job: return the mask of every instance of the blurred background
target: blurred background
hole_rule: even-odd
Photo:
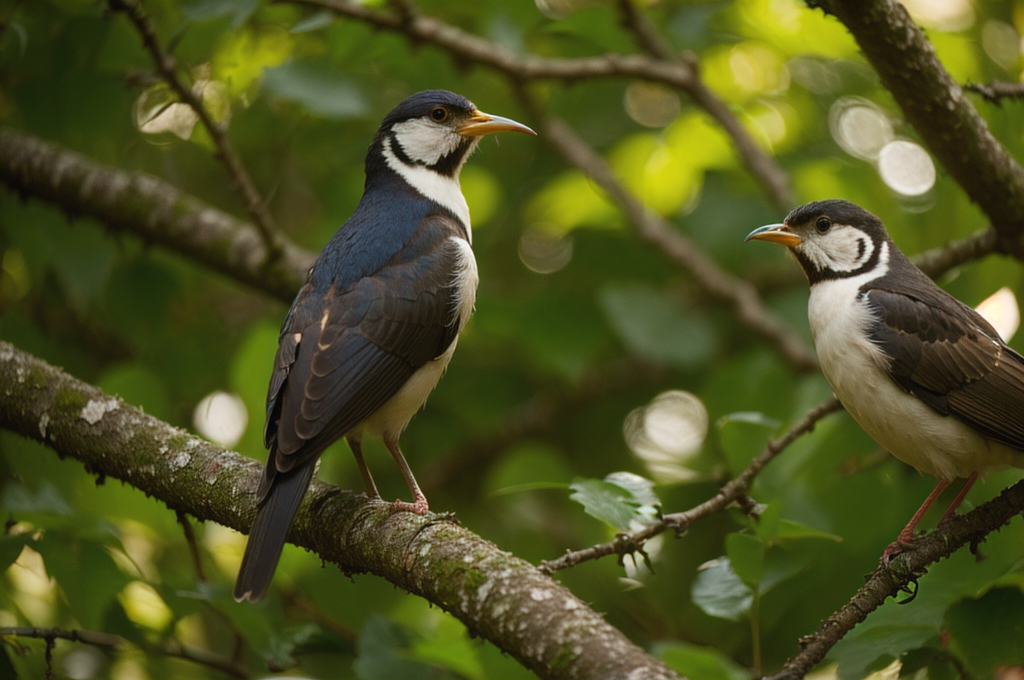
[[[402,440],[404,450],[435,511],[454,511],[464,526],[533,563],[608,539],[661,511],[679,512],[702,502],[831,391],[818,371],[788,361],[663,251],[639,238],[617,204],[543,138],[506,135],[485,140],[462,174],[481,279],[476,310],[446,375]],[[380,120],[400,100],[419,89],[447,88],[467,96],[483,110],[539,126],[538,112],[560,118],[605,159],[625,186],[723,270],[753,283],[774,315],[810,346],[804,277],[783,249],[742,240],[753,228],[782,219],[786,210],[741,163],[723,127],[679,89],[622,76],[528,83],[532,109],[504,76],[393,32],[293,2],[147,0],[142,6],[193,89],[222,124],[287,238],[317,252],[355,207],[363,189],[363,156]],[[54,677],[144,679],[265,677],[268,662],[295,678],[526,678],[534,676],[446,614],[372,576],[346,577],[313,555],[288,545],[265,604],[237,606],[229,596],[245,537],[218,525],[193,523],[204,572],[200,579],[174,512],[128,486],[96,478],[42,446],[0,431],[0,509],[8,529],[0,544],[0,627],[50,626],[110,632],[132,642],[120,651],[58,641]],[[884,453],[843,411],[827,417],[761,472],[750,494],[770,524],[733,509],[696,522],[680,539],[661,535],[645,547],[654,573],[641,560],[587,562],[556,577],[637,642],[693,678],[746,678],[759,667],[770,673],[799,650],[797,640],[849,599],[935,482]],[[178,253],[5,188],[0,191],[0,337],[176,425],[262,461],[263,399],[287,301],[270,297]],[[841,23],[794,0],[659,1],[635,5],[672,48],[697,55],[702,79],[792,183],[794,205],[819,198],[846,197],[882,217],[900,248],[912,255],[987,228],[989,223],[923,147]],[[247,219],[206,130],[160,79],[129,20],[90,0],[0,1],[0,123],[124,171],[149,173],[224,212]],[[837,646],[819,672],[857,679],[886,667],[891,677],[990,677],[1024,661],[1024,528],[1017,520],[981,544],[977,558],[964,549],[930,569],[911,605],[889,602]],[[431,0],[418,9],[522,56],[569,58],[640,51],[614,3],[580,0]],[[905,3],[958,83],[1020,80],[1024,1],[915,0]],[[988,313],[1012,337],[1024,283],[1021,262],[995,255],[948,271],[938,282],[971,306],[999,292]],[[974,97],[974,103],[1014,157],[1024,152],[1024,105]],[[42,640],[4,638],[0,672],[44,677]],[[618,526],[586,499],[617,481],[643,490]],[[318,477],[346,488],[363,487],[347,446],[340,442],[325,453]],[[385,498],[407,492],[382,444],[366,443],[367,459]],[[990,499],[1022,475],[1012,470],[992,473],[971,491],[963,510]],[[229,669],[175,657],[175,644],[234,660]]]

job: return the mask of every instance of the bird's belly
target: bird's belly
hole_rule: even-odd
[[[914,396],[902,390],[885,371],[887,359],[881,350],[867,339],[867,329],[871,319],[853,295],[848,296],[829,290],[829,282],[821,282],[812,291],[809,312],[816,350],[823,374],[850,415],[879,444],[899,459],[923,472],[948,480],[1011,463],[1017,455],[1012,449],[987,439],[954,417],[942,416]],[[850,300],[846,306],[839,300]]]
[[[413,416],[425,403],[429,395],[439,381],[451,359],[458,341],[457,336],[447,350],[439,357],[426,363],[411,376],[397,393],[363,423],[363,427],[375,435],[396,438],[403,432]]]

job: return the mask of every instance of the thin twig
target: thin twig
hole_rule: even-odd
[[[997,82],[988,83],[969,83],[963,86],[965,90],[978,93],[992,104],[1001,105],[1003,99],[1020,99],[1024,98],[1024,83],[1012,82]]]
[[[801,639],[801,651],[787,662],[781,670],[767,680],[795,680],[801,678],[822,661],[833,646],[889,597],[895,597],[926,571],[928,566],[970,544],[973,550],[988,534],[997,531],[1019,513],[1024,505],[1024,479],[994,498],[964,515],[958,516],[925,536],[916,538],[912,547],[891,560],[888,566],[879,565],[849,602],[826,619],[820,629],[812,635]]]
[[[781,437],[769,441],[763,451],[749,463],[741,473],[721,487],[716,495],[704,502],[686,511],[665,515],[655,522],[635,532],[620,534],[613,540],[576,551],[571,551],[556,559],[542,562],[539,568],[549,573],[572,567],[583,562],[614,554],[623,555],[637,552],[648,539],[670,529],[681,535],[694,521],[726,509],[729,504],[743,500],[746,506],[746,495],[757,475],[765,466],[799,437],[811,431],[822,418],[842,408],[838,400],[833,398],[813,408]]]
[[[133,643],[118,635],[100,631],[72,629],[31,627],[0,627],[0,637],[16,637],[42,639],[47,643],[47,659],[51,653],[54,640],[60,639],[102,648],[117,649],[133,646]],[[178,658],[218,670],[232,677],[246,680],[252,676],[249,670],[240,663],[226,659],[206,650],[185,645],[174,639],[170,639],[156,645],[145,645],[140,648],[145,651]]]
[[[707,88],[699,76],[695,59],[682,59],[659,54],[659,58],[612,53],[584,58],[545,58],[531,55],[522,57],[504,47],[484,38],[468,33],[437,18],[419,14],[414,5],[403,3],[399,12],[383,12],[351,0],[284,0],[291,3],[329,10],[339,15],[363,21],[376,27],[404,34],[413,43],[429,43],[447,51],[461,64],[483,65],[503,73],[516,83],[540,79],[571,81],[603,77],[629,77],[664,84],[681,90],[718,122],[732,139],[741,160],[779,210],[787,210],[793,206],[793,198],[787,174],[762,150],[725,103]]]
[[[181,511],[176,511],[177,520],[182,526],[191,557],[198,582],[203,583],[207,581],[202,564],[201,555],[196,538],[195,534],[187,515]]]
[[[267,250],[267,264],[272,264],[282,253],[279,231],[266,205],[241,160],[229,142],[224,127],[214,119],[202,101],[201,95],[185,84],[178,75],[177,62],[161,45],[153,25],[137,0],[107,0],[112,12],[124,12],[138,31],[145,47],[149,51],[158,70],[163,78],[183,103],[187,104],[196,114],[209,133],[218,151],[218,156],[225,166],[232,180],[232,187],[239,193],[245,210],[255,224],[264,240]]]
[[[687,270],[704,290],[719,299],[731,303],[740,322],[774,345],[785,359],[797,370],[814,370],[817,366],[817,358],[801,338],[771,315],[752,284],[723,270],[697,246],[665,219],[651,212],[625,187],[605,160],[577,135],[572,128],[559,119],[545,115],[523,87],[520,96],[539,123],[543,139],[552,146],[571,164],[583,170],[617,203],[639,237],[660,249],[674,262]]]

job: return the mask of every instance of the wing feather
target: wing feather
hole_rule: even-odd
[[[1017,449],[1024,449],[1024,357],[1003,343],[994,329],[975,311],[937,288],[924,295],[874,288],[864,293],[878,320],[872,331],[872,338],[892,360],[889,369],[891,378],[906,391],[916,395],[941,415],[953,415],[990,438]]]

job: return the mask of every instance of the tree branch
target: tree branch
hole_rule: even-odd
[[[820,7],[836,16],[850,31],[867,59],[901,108],[905,116],[946,170],[987,215],[999,237],[998,249],[1019,256],[1024,252],[1024,170],[993,135],[960,86],[944,68],[924,33],[913,21],[904,7],[894,0],[808,0],[808,5]]]
[[[0,128],[0,180],[23,197],[32,196],[57,205],[71,216],[88,215],[97,219],[113,230],[137,234],[147,242],[160,244],[239,281],[289,303],[305,281],[306,273],[315,260],[315,255],[281,238],[282,255],[269,265],[266,244],[255,228],[188,195],[162,180],[143,173],[131,173],[97,163],[81,155],[20,131]]]
[[[786,663],[770,680],[788,680],[801,678],[822,660],[833,646],[873,611],[883,604],[886,598],[895,596],[927,571],[927,567],[968,544],[973,548],[989,534],[999,529],[1024,510],[1024,480],[1003,491],[999,496],[964,515],[956,516],[953,520],[922,537],[915,538],[913,548],[905,551],[892,559],[889,566],[879,566],[849,602],[825,620],[818,632],[801,640],[802,651]]]
[[[605,160],[575,134],[572,128],[557,118],[546,116],[536,106],[531,106],[534,117],[538,119],[543,139],[557,150],[570,163],[586,172],[619,206],[639,237],[658,248],[674,262],[688,271],[702,288],[716,298],[731,303],[739,321],[776,347],[785,360],[798,370],[812,370],[817,367],[817,358],[797,334],[777,321],[769,312],[752,284],[723,270],[691,241],[666,220],[651,212],[621,183]]]
[[[575,566],[580,563],[613,554],[622,555],[638,552],[647,540],[669,529],[675,530],[678,535],[685,531],[692,522],[725,509],[731,502],[741,502],[748,508],[752,505],[744,499],[755,478],[765,466],[799,437],[813,430],[818,421],[827,415],[841,409],[841,405],[837,399],[833,398],[813,408],[781,437],[769,441],[764,450],[752,460],[742,472],[723,486],[715,496],[687,511],[665,515],[657,521],[635,532],[618,534],[615,539],[581,550],[568,552],[559,559],[541,562],[541,570],[550,573]]]
[[[626,638],[577,597],[531,565],[503,551],[447,518],[436,514],[392,513],[390,504],[315,481],[307,495],[291,529],[289,540],[340,566],[345,573],[370,572],[453,613],[477,635],[487,638],[543,678],[667,680],[679,677]],[[93,472],[122,480],[167,504],[171,509],[247,531],[254,513],[253,496],[261,465],[179,430],[5,343],[0,344],[0,426],[46,444],[59,454],[80,460]]]
[[[1024,98],[1024,83],[1008,82],[998,82],[986,83],[969,83],[963,86],[965,90],[977,93],[983,96],[989,102],[997,105],[1001,105],[1003,99],[1019,99]]]
[[[241,197],[244,209],[256,225],[264,241],[266,265],[272,264],[282,253],[280,234],[271,215],[240,158],[235,152],[228,139],[224,127],[214,119],[204,104],[200,94],[184,84],[178,75],[176,60],[162,48],[152,24],[137,0],[107,0],[111,11],[125,13],[141,37],[144,46],[150,53],[159,73],[183,103],[187,104],[196,114],[209,133],[218,152],[217,156],[224,164],[232,180],[232,187]]]
[[[411,5],[404,5],[401,13],[380,12],[352,0],[283,0],[295,4],[329,10],[339,15],[360,20],[376,27],[404,34],[413,43],[429,43],[447,51],[460,64],[479,64],[499,71],[518,83],[542,79],[558,79],[566,82],[601,77],[630,77],[667,85],[683,91],[720,124],[732,139],[741,160],[778,210],[793,208],[793,196],[787,175],[770,156],[765,153],[724,103],[708,89],[699,76],[695,60],[667,59],[664,54],[657,54],[659,58],[611,53],[599,56],[578,58],[544,58],[531,55],[522,58],[510,50],[489,40],[466,32],[435,17],[421,15]]]
[[[134,644],[121,636],[100,631],[73,629],[27,627],[0,627],[0,637],[14,637],[33,638],[45,640],[49,646],[57,639],[61,639],[102,648],[121,648]],[[174,639],[169,639],[157,645],[143,645],[142,650],[178,658],[218,670],[232,677],[246,680],[252,676],[248,669],[234,661],[215,654],[207,650],[185,645]]]

